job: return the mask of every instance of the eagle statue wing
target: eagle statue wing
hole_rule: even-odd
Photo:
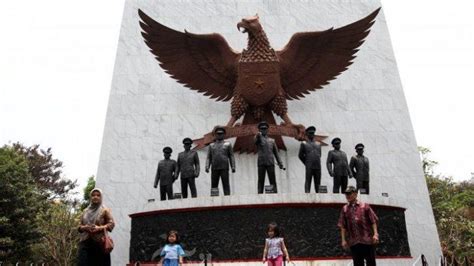
[[[368,35],[375,18],[380,10],[379,8],[366,17],[356,22],[340,28],[316,32],[303,32],[294,34],[286,46],[282,50],[277,52],[281,66],[281,79],[282,85],[286,92],[286,98],[290,100],[300,98],[314,90],[320,89],[334,79],[351,65],[359,46],[364,42],[364,38]]]
[[[197,91],[213,99],[224,101],[228,101],[232,98],[237,76],[237,64],[240,54],[232,50],[224,38],[219,34],[195,34],[187,32],[180,32],[169,28],[157,22],[140,10],[138,10],[141,19],[140,24],[142,31],[142,35],[146,44],[159,62],[161,67],[169,74],[180,83],[187,87]]]

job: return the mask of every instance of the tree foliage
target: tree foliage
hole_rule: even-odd
[[[24,263],[28,262],[43,263],[50,265],[74,265],[77,254],[77,246],[79,242],[77,228],[78,224],[79,204],[78,200],[72,200],[73,190],[77,185],[76,181],[72,181],[64,176],[62,171],[63,163],[54,157],[50,148],[43,150],[37,145],[26,147],[19,143],[11,145],[6,145],[0,148],[0,260],[8,265],[18,262]]]
[[[40,148],[39,145],[34,145],[30,147],[26,147],[22,144],[17,142],[12,145],[13,149],[20,154],[22,154],[27,160],[29,171],[40,191],[42,195],[48,199],[54,199],[59,198],[63,199],[68,196],[71,191],[77,186],[77,182],[64,177],[62,172],[63,162],[53,157],[51,147],[45,150]]]
[[[439,163],[429,159],[430,150],[426,148],[419,148],[422,157],[424,174],[426,178],[433,210],[444,255],[447,257],[468,258],[471,262],[474,261],[474,199],[474,184],[467,182],[455,183],[451,177],[445,177],[434,174],[434,167]]]
[[[437,161],[431,160],[429,157],[430,152],[431,154],[431,150],[429,148],[423,147],[418,147],[422,160],[422,165],[425,176],[433,176],[434,174],[434,167],[439,164],[438,163]]]
[[[93,189],[95,188],[95,184],[96,184],[94,176],[90,176],[92,177],[89,177],[87,184],[83,191],[83,201],[81,206],[81,210],[83,210],[89,205],[90,199],[90,194],[92,190]]]
[[[57,200],[51,202],[48,210],[39,214],[39,223],[43,237],[39,240],[34,249],[38,260],[49,265],[56,265],[61,266],[74,265],[77,255],[77,251],[79,240],[79,234],[77,229],[79,216],[77,205],[68,201],[64,202]]]
[[[0,147],[0,261],[7,262],[13,262],[27,258],[32,255],[31,247],[40,237],[40,232],[37,220],[37,212],[42,209],[42,203],[40,195],[35,183],[30,174],[27,161],[24,156],[20,155],[12,147],[6,146]]]

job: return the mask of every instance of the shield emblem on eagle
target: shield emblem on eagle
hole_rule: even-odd
[[[278,62],[241,62],[238,67],[238,79],[236,89],[237,87],[238,92],[247,102],[253,106],[261,106],[265,105],[271,101],[281,89],[280,76]]]

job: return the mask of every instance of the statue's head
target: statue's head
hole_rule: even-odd
[[[267,135],[269,126],[267,122],[263,121],[258,124],[258,126],[259,132],[264,136],[266,136]]]
[[[309,126],[305,131],[306,135],[308,138],[308,139],[312,140],[314,137],[316,132],[316,128],[313,126]]]
[[[189,151],[191,149],[192,145],[193,142],[191,138],[184,138],[183,141],[184,147],[186,151]]]
[[[224,127],[216,127],[216,129],[214,131],[215,138],[218,140],[223,140],[225,136],[226,131]]]
[[[164,147],[166,148],[163,148],[163,152],[165,159],[170,159],[172,151],[172,148],[168,147]]]
[[[364,151],[364,145],[361,143],[360,143],[356,145],[355,148],[357,154],[359,155],[363,155]]]
[[[263,28],[259,21],[259,17],[257,13],[256,15],[251,17],[245,18],[242,19],[237,25],[238,30],[241,31],[241,28],[243,28],[242,33],[247,33],[250,35],[255,35],[259,33]]]
[[[334,149],[339,150],[341,146],[341,139],[337,137],[335,138],[331,141],[331,143],[334,148]]]

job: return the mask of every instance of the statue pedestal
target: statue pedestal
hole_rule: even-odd
[[[150,263],[158,262],[161,249],[165,244],[166,233],[170,230],[177,230],[180,234],[182,245],[186,253],[186,262],[199,262],[206,256],[210,257],[213,265],[225,265],[237,263],[244,265],[250,265],[261,262],[267,225],[273,221],[280,225],[291,259],[303,266],[311,262],[331,261],[339,263],[348,259],[349,254],[343,251],[340,245],[339,231],[337,224],[342,205],[346,202],[344,194],[264,194],[262,195],[246,195],[219,197],[205,197],[194,199],[181,199],[148,203],[143,206],[143,212],[131,214],[130,262]],[[388,261],[410,258],[410,253],[405,222],[405,208],[390,198],[360,195],[361,200],[370,204],[380,218],[380,236],[383,240],[377,248],[377,254]]]

